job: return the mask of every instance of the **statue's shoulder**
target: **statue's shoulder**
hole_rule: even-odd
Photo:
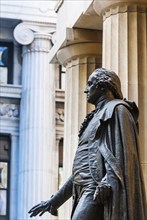
[[[106,103],[104,107],[103,107],[99,113],[99,119],[103,121],[105,121],[111,118],[116,107],[120,105],[122,105],[129,109],[130,109],[130,106],[123,100],[117,99],[113,99],[115,100],[112,100]]]
[[[126,108],[130,108],[129,104],[125,101],[120,99],[115,99],[113,100],[112,100],[106,103],[107,104],[103,107],[105,108],[109,111],[112,110],[110,111],[114,111],[115,107],[119,105],[122,105],[128,107]]]

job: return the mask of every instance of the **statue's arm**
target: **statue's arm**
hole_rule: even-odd
[[[72,196],[73,186],[73,178],[74,177],[70,176],[63,186],[59,189],[59,190],[52,198],[52,204],[55,209],[57,209]]]
[[[50,199],[46,201],[42,201],[42,202],[36,205],[29,211],[30,217],[31,217],[35,216],[39,214],[39,216],[43,215],[46,212],[48,212],[53,215],[57,216],[57,209],[72,196],[73,184],[73,178],[74,177],[70,176],[63,186],[59,189],[57,193],[54,194],[56,195],[51,196],[51,198]]]

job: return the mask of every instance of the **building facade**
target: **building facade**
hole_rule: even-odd
[[[58,0],[52,6],[51,1],[11,1],[2,1],[1,14],[0,53],[0,121],[0,132],[1,136],[0,145],[0,216],[1,220],[24,220],[29,219],[28,210],[35,204],[42,200],[46,200],[59,188],[61,183],[71,174],[72,163],[78,140],[78,132],[80,124],[86,115],[93,107],[86,102],[86,98],[83,92],[88,77],[95,68],[102,66],[114,70],[119,76],[121,80],[123,93],[125,98],[135,100],[140,110],[139,124],[140,128],[140,155],[146,189],[147,191],[147,118],[146,114],[147,108],[147,0],[140,0],[136,1],[130,0],[108,0],[70,1]],[[70,219],[71,200],[59,210],[58,218],[53,217],[47,213],[41,219]]]

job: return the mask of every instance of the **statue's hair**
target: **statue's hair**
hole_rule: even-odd
[[[121,85],[120,80],[116,73],[112,71],[105,68],[99,68],[94,71],[95,72],[96,84],[101,87],[106,88],[107,88],[112,91],[112,92],[115,97],[115,98],[122,99],[123,99],[123,96],[121,90]]]

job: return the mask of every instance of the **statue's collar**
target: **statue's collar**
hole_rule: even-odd
[[[96,108],[96,112],[102,109],[106,104],[112,100],[112,99],[107,98],[109,97],[104,96],[103,95],[98,103],[97,102]]]

